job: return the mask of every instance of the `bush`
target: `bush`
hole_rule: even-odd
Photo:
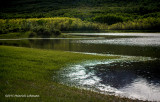
[[[123,22],[123,18],[119,16],[113,15],[104,15],[100,16],[97,16],[92,19],[94,21],[102,23],[107,23],[109,25],[120,22]]]
[[[34,27],[33,30],[33,32],[37,33],[37,35],[45,35],[43,34],[47,35],[50,35],[49,29],[42,27]]]
[[[36,37],[37,37],[37,34],[35,32],[31,31],[29,33],[29,38]]]
[[[29,37],[52,37],[60,35],[62,33],[58,30],[56,30],[52,28],[53,29],[46,28],[42,26],[36,26],[38,27],[34,27],[31,32],[30,31]]]
[[[55,36],[59,36],[61,33],[61,31],[54,29],[53,28],[50,32],[54,34]]]

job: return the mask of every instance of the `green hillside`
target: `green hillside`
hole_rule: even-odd
[[[157,20],[160,16],[160,1],[158,0],[147,0],[4,0],[4,2],[0,4],[0,17],[1,19],[26,18],[39,18],[60,17],[64,17],[79,18],[86,21],[104,23],[110,25],[123,22],[127,23],[132,21],[133,22],[136,20],[151,19],[149,18]],[[142,28],[137,28],[139,29],[143,28],[148,29],[147,27],[140,27]],[[155,26],[157,27],[158,25],[158,28],[160,24],[159,24]],[[135,27],[131,27],[129,28],[133,28]]]

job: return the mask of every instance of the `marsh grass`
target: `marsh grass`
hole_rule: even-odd
[[[57,83],[52,80],[54,73],[61,68],[63,68],[69,64],[73,64],[79,62],[87,60],[105,60],[114,58],[118,58],[116,57],[97,56],[95,55],[87,55],[75,53],[60,51],[44,50],[28,48],[0,46],[0,80],[0,90],[1,88],[0,94],[0,98],[1,102],[9,101],[16,102],[23,102],[21,101],[30,102],[40,101],[47,102],[61,102],[59,101],[68,102],[90,102],[88,101],[97,102],[102,102],[106,101],[110,102],[117,101],[133,101],[125,98],[121,98],[113,96],[104,95],[90,91],[83,90],[72,87],[70,87],[63,85]],[[20,95],[38,95],[41,97],[35,98],[18,98],[14,97],[6,98],[5,97],[6,94],[15,95],[15,94]]]

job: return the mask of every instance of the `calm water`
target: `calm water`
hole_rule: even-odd
[[[85,33],[80,36],[84,38],[59,38],[53,39],[55,38],[47,39],[48,38],[42,39],[33,39],[35,38],[29,39],[9,39],[11,40],[5,39],[0,39],[0,45],[10,45],[27,47],[36,48],[47,49],[51,49],[68,51],[83,52],[96,53],[111,54],[122,55],[141,56],[154,57],[159,58],[160,56],[160,34],[158,33],[146,33],[144,34],[130,33],[89,33]],[[73,33],[69,35],[76,35],[79,37],[78,35],[81,35],[78,33]]]
[[[78,52],[90,54],[112,55],[118,55],[122,57],[121,59],[101,61],[87,61],[69,66],[58,72],[56,76],[53,77],[54,81],[58,81],[60,83],[68,85],[95,91],[106,94],[111,94],[135,99],[154,101],[160,101],[160,66],[160,33],[82,33],[67,33],[70,35],[77,36],[77,38],[57,38],[33,39],[35,38],[29,39],[0,39],[0,45],[7,45],[27,47],[33,48],[48,49],[53,49],[58,50]]]

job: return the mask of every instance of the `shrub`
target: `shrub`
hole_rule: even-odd
[[[62,33],[61,32],[60,30],[53,29],[52,28],[50,32],[56,36],[58,36]]]
[[[36,37],[34,36],[41,37],[52,37],[60,35],[62,33],[58,30],[55,30],[53,27],[52,29],[46,28],[42,26],[36,26],[38,27],[34,27],[31,32],[30,35],[30,37]]]
[[[123,18],[119,16],[113,15],[100,15],[102,16],[97,16],[92,19],[94,21],[102,23],[107,23],[109,25],[119,22],[123,22]]]
[[[29,33],[29,38],[36,37],[37,37],[37,34],[35,32],[31,31],[27,33]]]

